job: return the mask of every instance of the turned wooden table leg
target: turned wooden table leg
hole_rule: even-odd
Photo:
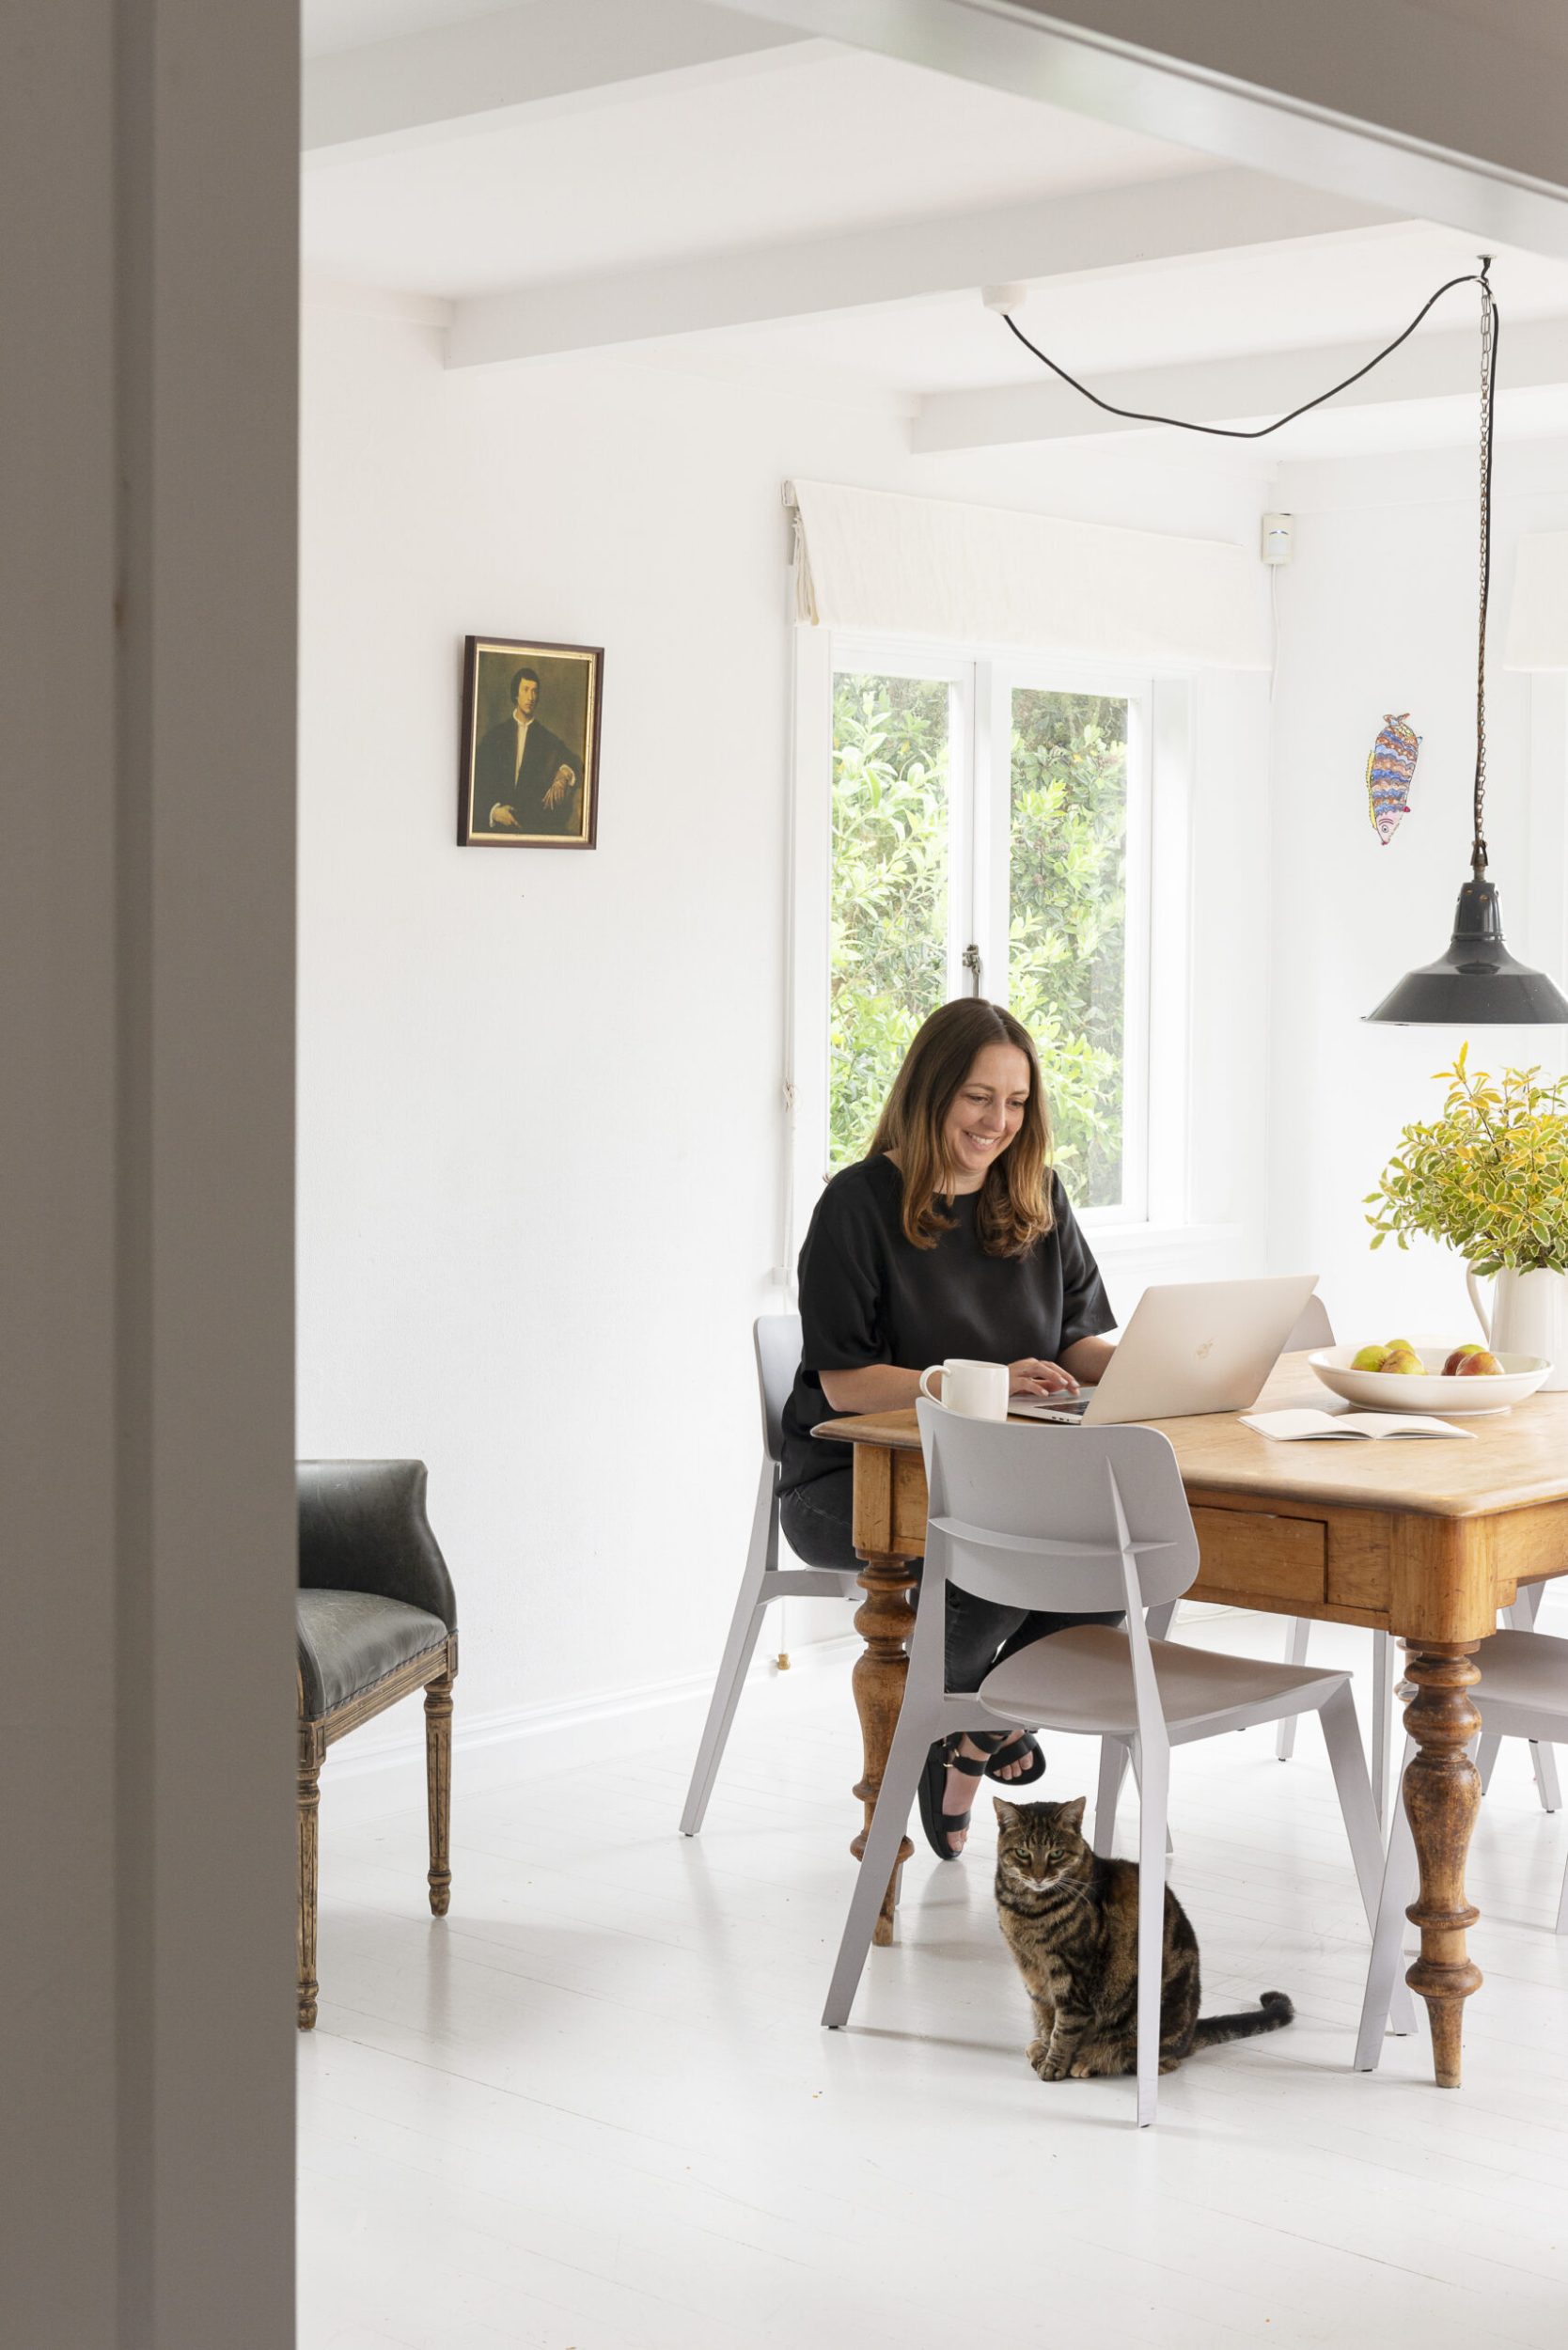
[[[1465,1862],[1481,1797],[1480,1778],[1466,1750],[1482,1723],[1468,1692],[1480,1677],[1472,1657],[1478,1643],[1406,1642],[1406,1676],[1417,1691],[1405,1709],[1405,1725],[1418,1748],[1405,1774],[1403,1798],[1413,1833],[1419,1872],[1419,1897],[1406,1914],[1420,1928],[1421,1950],[1406,1978],[1413,1991],[1425,2000],[1430,2019],[1435,2082],[1442,2088],[1460,2086],[1463,2004],[1482,1982],[1481,1971],[1468,1958],[1466,1935],[1480,1914],[1465,1896]]]
[[[860,1858],[882,1782],[902,1703],[907,1672],[907,1643],[914,1627],[914,1612],[907,1596],[916,1585],[907,1561],[892,1556],[868,1556],[858,1580],[868,1595],[853,1620],[866,1645],[853,1670],[853,1685],[863,1742],[863,1776],[852,1791],[864,1806],[864,1825],[850,1848]],[[891,1943],[900,1872],[914,1847],[906,1835],[901,1841],[899,1855],[873,1933],[874,1945],[885,1947]]]
[[[425,1695],[430,1865],[428,1881],[431,1912],[437,1917],[447,1916],[449,1906],[451,1877],[449,1862],[450,1773],[453,1687],[450,1672],[427,1684]]]

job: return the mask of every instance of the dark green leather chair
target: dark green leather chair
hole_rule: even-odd
[[[424,1687],[430,1835],[429,1899],[432,1915],[446,1916],[449,1903],[449,1811],[452,1686],[457,1668],[457,1614],[452,1581],[425,1513],[427,1466],[419,1461],[315,1461],[297,1464],[299,1512],[298,1673],[298,2025],[308,2030],[317,2015],[318,1821],[321,1762],[328,1746],[419,1687]]]

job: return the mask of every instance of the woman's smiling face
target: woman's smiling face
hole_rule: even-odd
[[[980,1050],[949,1109],[941,1131],[944,1151],[954,1179],[953,1191],[962,1194],[978,1190],[991,1166],[999,1158],[1020,1130],[1029,1096],[1030,1073],[1027,1057],[1017,1046],[994,1042]]]

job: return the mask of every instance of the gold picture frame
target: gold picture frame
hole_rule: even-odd
[[[459,778],[458,845],[463,846],[594,849],[596,845],[604,652],[602,648],[470,635],[465,637]]]

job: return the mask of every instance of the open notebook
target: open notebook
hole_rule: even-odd
[[[1308,1407],[1242,1415],[1242,1424],[1279,1442],[1324,1439],[1403,1437],[1414,1438],[1473,1437],[1475,1433],[1432,1416],[1371,1412],[1337,1414]]]

